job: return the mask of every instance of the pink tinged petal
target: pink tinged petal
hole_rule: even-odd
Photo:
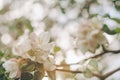
[[[17,77],[18,79],[21,75],[21,70],[19,69],[18,69],[16,78]]]

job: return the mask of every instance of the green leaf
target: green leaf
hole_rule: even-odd
[[[104,15],[104,17],[106,17],[110,19],[116,21],[114,22],[120,23],[120,19],[118,18],[113,18],[108,14]]]
[[[99,14],[90,14],[89,18],[92,18],[97,16]]]
[[[61,50],[61,48],[57,46],[55,46],[53,50],[54,53],[56,53]]]
[[[120,28],[116,28],[114,31],[117,33],[120,33]]]
[[[91,78],[93,76],[90,70],[88,69],[86,69],[84,73],[84,76],[87,78]]]
[[[34,74],[34,80],[42,80],[45,75],[45,71],[43,66],[44,65],[37,62],[36,63],[36,69],[35,67],[36,72]]]
[[[107,33],[111,35],[117,34],[116,33],[114,30],[110,30],[106,24],[104,24],[102,30]]]
[[[34,74],[34,80],[42,80],[44,76],[44,74],[38,71],[37,70]]]
[[[75,4],[77,2],[74,0],[70,0],[71,4]]]
[[[21,79],[19,80],[32,80],[33,79],[33,75],[32,74],[28,72],[25,72],[21,74]]]
[[[120,19],[116,18],[109,18],[117,22],[118,23],[120,23]]]
[[[94,59],[93,59],[89,61],[89,65],[93,67],[94,69],[98,70],[98,64],[96,60]]]
[[[120,11],[120,1],[118,0],[113,0],[116,10]]]
[[[29,63],[27,63],[21,67],[21,70],[25,72],[30,72],[34,70],[35,69],[35,65],[34,62],[30,61],[27,62]]]
[[[37,63],[36,64],[36,69],[43,74],[45,73],[44,67],[43,64]]]
[[[6,72],[2,65],[3,63],[4,62],[0,62],[0,80],[12,80],[14,79],[9,78],[9,73],[6,73]]]
[[[4,54],[1,50],[0,53],[0,60],[4,55]]]

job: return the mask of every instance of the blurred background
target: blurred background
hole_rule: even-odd
[[[120,0],[0,0],[0,50],[5,51],[7,55],[8,54],[12,54],[11,48],[13,45],[15,40],[16,40],[22,35],[25,33],[35,31],[33,32],[39,33],[43,31],[49,31],[52,39],[50,40],[55,40],[56,44],[64,51],[62,51],[56,54],[56,64],[60,64],[60,63],[65,61],[67,63],[75,63],[93,54],[91,53],[82,54],[80,50],[75,49],[73,44],[75,35],[76,35],[80,28],[80,25],[84,19],[89,19],[94,18],[94,17],[102,21],[100,23],[106,24],[111,30],[120,27]],[[102,72],[104,73],[108,72],[112,69],[119,67],[120,67],[120,54],[108,54],[110,55],[105,55],[105,58],[102,58],[101,64],[104,66],[109,66]],[[95,78],[87,79],[81,74],[79,74],[73,75],[68,73],[66,77],[62,72],[57,75],[58,79],[56,80],[99,80]],[[119,39],[115,39],[116,35],[114,36],[106,35],[108,40],[110,44],[111,42],[111,48],[118,49],[116,50],[120,49],[120,37],[119,35]],[[120,80],[120,71],[119,71],[105,80]],[[81,67],[77,65],[75,66],[70,66],[71,69],[75,70]],[[74,75],[75,79],[72,78]],[[43,80],[47,80],[46,78]]]

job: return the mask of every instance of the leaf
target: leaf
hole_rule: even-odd
[[[97,16],[99,14],[90,14],[89,18],[92,18]]]
[[[120,19],[116,18],[109,18],[117,22],[118,23],[120,23]]]
[[[118,18],[113,18],[108,14],[107,14],[103,16],[113,20],[118,23],[120,23],[120,19]]]
[[[25,72],[21,74],[21,79],[19,80],[32,80],[33,79],[33,75],[32,74],[28,72]]]
[[[117,34],[116,33],[114,30],[110,30],[106,24],[104,24],[102,30],[107,33],[111,35]]]
[[[88,69],[86,69],[84,73],[84,76],[87,78],[91,78],[93,76],[90,70]]]
[[[89,65],[93,67],[94,69],[98,70],[98,64],[96,60],[94,59],[93,59],[89,61]]]
[[[53,50],[54,53],[56,53],[61,50],[61,48],[57,46],[55,46]]]
[[[34,70],[35,69],[35,65],[34,62],[30,61],[28,63],[22,66],[21,70],[25,72],[30,72]]]
[[[43,65],[44,64],[36,63],[36,69],[40,72],[44,74],[45,72]]]
[[[120,28],[116,28],[114,31],[117,33],[120,33]]]
[[[116,10],[120,11],[120,1],[118,0],[113,0]]]
[[[4,55],[4,54],[1,50],[0,53],[0,60]]]
[[[55,71],[47,71],[47,73],[50,79],[52,80],[56,80],[56,76]]]
[[[34,80],[42,80],[44,76],[44,74],[38,71],[34,73]]]
[[[34,80],[42,80],[45,75],[45,71],[43,66],[44,65],[36,62],[36,72],[34,74]]]
[[[75,0],[70,0],[71,4],[75,4],[76,3]]]

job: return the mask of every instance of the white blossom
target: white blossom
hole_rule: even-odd
[[[93,19],[94,20],[88,20],[86,23],[82,24],[80,28],[78,33],[77,38],[76,44],[79,49],[80,47],[80,50],[84,53],[88,51],[95,52],[95,51],[99,45],[104,44],[106,41],[106,39],[104,35],[103,34],[102,29],[101,31],[102,26],[103,25],[97,22]]]
[[[43,63],[46,70],[51,70],[55,69],[55,68],[54,64],[53,66],[54,62],[55,61],[51,62],[51,58],[49,58],[50,52],[52,48],[54,45],[54,43],[50,43],[49,40],[50,42],[50,36],[48,32],[43,32],[38,35],[34,34],[36,33],[32,33],[31,32],[30,37],[32,48],[33,54],[35,57],[35,61],[40,62],[38,63]]]
[[[5,67],[6,72],[10,73],[9,74],[10,79],[11,78],[20,77],[21,72],[20,71],[18,63],[16,59],[11,59],[7,61],[3,64],[4,69]]]
[[[24,34],[18,38],[19,39],[14,42],[12,50],[14,55],[20,56],[26,58],[27,56],[26,52],[27,54],[27,50],[28,52],[31,48],[29,37],[29,31],[27,30],[25,30]]]

